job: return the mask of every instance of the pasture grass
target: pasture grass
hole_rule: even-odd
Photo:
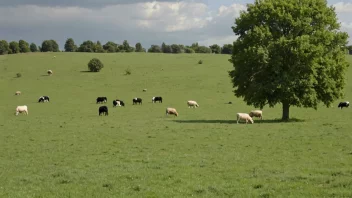
[[[263,121],[255,120],[254,124],[236,124],[236,112],[248,112],[254,108],[246,105],[241,99],[233,96],[231,83],[227,73],[231,68],[228,55],[180,54],[182,55],[133,53],[105,54],[77,53],[30,53],[26,54],[0,56],[0,89],[2,93],[0,107],[0,197],[22,198],[29,197],[191,197],[352,197],[352,136],[351,109],[338,110],[337,103],[331,108],[320,106],[318,110],[291,107],[291,122],[280,122],[281,106],[263,109]],[[106,96],[108,100],[109,116],[98,116],[98,105],[94,100],[99,96]],[[104,63],[104,68],[98,73],[88,72],[87,62],[96,56]],[[352,97],[352,71],[350,67],[347,74],[346,101]],[[17,105],[28,105],[29,115],[14,115]],[[179,117],[165,116],[165,107],[176,107]],[[127,103],[125,107],[112,108],[112,99],[118,98]],[[187,109],[186,100],[196,100],[201,107],[195,109]],[[51,102],[38,104],[38,98],[43,95],[49,95]],[[151,104],[152,96],[163,96],[163,103]],[[142,97],[143,105],[132,105],[133,97]],[[51,77],[45,73],[50,68],[54,73]],[[23,95],[14,96],[18,89]],[[131,70],[130,75],[125,75],[126,70]],[[204,60],[203,64],[198,64],[198,60]],[[15,76],[21,72],[21,79]],[[352,62],[351,56],[347,58]]]

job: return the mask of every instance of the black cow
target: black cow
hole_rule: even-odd
[[[98,97],[96,100],[96,104],[101,103],[106,103],[107,101],[107,97]]]
[[[133,105],[138,103],[141,104],[142,104],[142,99],[140,98],[133,98]]]
[[[158,100],[160,104],[161,102],[162,104],[162,97],[161,96],[157,96],[152,98],[152,103],[156,103]]]
[[[113,101],[113,107],[120,106],[125,106],[124,102],[118,99],[114,100]]]
[[[338,106],[338,108],[341,108],[341,111],[343,107],[347,107],[345,108],[349,107],[349,102],[347,101],[343,102],[340,102]]]
[[[108,114],[108,107],[106,106],[100,106],[99,109],[99,116],[101,116],[101,114],[105,114],[106,117]]]
[[[50,102],[50,100],[48,96],[41,96],[38,101],[39,102]]]

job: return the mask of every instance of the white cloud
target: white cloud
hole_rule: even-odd
[[[337,3],[332,5],[335,7],[335,11],[338,12],[345,12],[352,13],[352,3],[349,3],[339,2]]]
[[[95,8],[88,6],[82,7],[78,7],[80,0],[74,0],[75,4],[56,6],[49,6],[48,4],[36,5],[28,5],[18,4],[20,0],[17,0],[16,6],[12,7],[2,7],[0,2],[0,37],[9,40],[19,40],[19,38],[40,44],[43,39],[54,39],[59,41],[61,49],[65,40],[69,37],[73,37],[78,44],[85,40],[98,40],[105,42],[109,40],[120,43],[126,38],[131,44],[141,42],[144,47],[148,47],[152,44],[160,44],[163,42],[170,44],[175,43],[188,45],[194,42],[198,42],[203,45],[220,44],[232,43],[236,38],[231,28],[234,24],[235,18],[239,16],[240,11],[246,9],[245,3],[235,3],[227,6],[221,5],[220,0],[215,0],[219,3],[218,7],[211,7],[203,1],[179,1],[171,0],[147,2],[140,0],[136,0],[134,4],[113,4],[113,0],[105,0],[105,6]],[[334,5],[342,26],[342,30],[348,32],[352,36],[352,3],[348,2],[336,2]],[[98,1],[90,0],[92,4]],[[350,38],[350,43],[352,43],[352,38]],[[38,0],[30,0],[34,2]]]

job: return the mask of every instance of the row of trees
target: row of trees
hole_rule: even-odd
[[[141,43],[138,42],[134,47],[129,44],[125,39],[121,45],[113,42],[109,40],[106,44],[102,45],[99,41],[95,42],[89,40],[85,41],[78,47],[72,38],[66,40],[64,48],[66,52],[85,52],[106,53],[129,52],[138,52],[161,53],[206,53],[227,54],[231,54],[233,48],[232,44],[226,44],[221,47],[219,45],[215,44],[208,47],[206,46],[199,46],[198,43],[194,43],[190,46],[186,46],[177,44],[168,45],[163,42],[161,46],[157,45],[153,45],[147,50],[142,47]]]
[[[121,45],[110,41],[103,45],[99,41],[95,42],[88,40],[77,46],[72,38],[68,38],[65,43],[64,48],[64,52],[82,52],[107,53],[130,52],[138,52],[161,53],[206,53],[227,54],[231,54],[233,49],[233,44],[226,44],[222,46],[222,47],[216,44],[209,46],[201,46],[197,43],[193,43],[191,46],[187,46],[176,44],[167,45],[163,42],[161,46],[157,45],[153,45],[147,50],[138,42],[134,47],[129,44],[125,39]],[[55,40],[44,40],[40,47],[33,43],[29,44],[29,43],[23,40],[15,41],[8,42],[4,40],[0,40],[0,55],[7,54],[11,54],[33,52],[59,52],[59,46]]]
[[[19,40],[19,42],[15,41],[11,41],[10,43],[4,40],[0,40],[0,55],[7,54],[25,53],[30,52],[39,52],[37,51],[46,52],[50,51],[55,52],[59,52],[59,46],[56,41],[52,40],[44,40],[41,46],[37,46],[37,45],[33,43],[29,44],[29,43],[23,40]]]

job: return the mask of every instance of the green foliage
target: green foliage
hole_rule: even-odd
[[[64,50],[65,48],[65,52],[73,52],[77,51],[77,46],[75,44],[74,40],[72,38],[68,38],[65,43]]]
[[[88,67],[89,71],[94,72],[99,72],[104,66],[102,62],[97,58],[94,58],[90,60],[88,64]]]
[[[194,49],[190,48],[191,47],[186,47],[185,49],[185,53],[195,53]]]
[[[238,37],[234,44],[232,57],[230,61],[233,63],[234,69],[229,73],[235,88],[234,92],[237,97],[242,97],[247,104],[262,108],[267,104],[272,107],[279,103],[283,104],[282,120],[289,120],[289,107],[293,106],[317,109],[320,102],[329,107],[337,99],[342,97],[345,84],[345,74],[348,64],[345,59],[345,49],[348,37],[347,33],[338,31],[340,27],[333,7],[328,7],[327,2],[323,0],[312,1],[308,0],[293,1],[281,0],[266,0],[264,1],[257,1],[253,4],[248,4],[248,9],[237,18],[233,30]]]
[[[0,40],[0,55],[8,54],[9,52],[10,51],[8,42],[5,40]]]
[[[163,53],[172,53],[172,49],[170,45],[167,45],[163,42],[161,46],[161,49]]]
[[[94,52],[94,45],[95,45],[92,41],[88,40],[86,41],[84,41],[80,46],[77,51],[80,52]]]
[[[198,64],[203,64],[203,62],[204,61],[200,60],[199,59]]]
[[[126,68],[128,69],[125,69],[125,75],[131,75],[132,73],[131,69],[130,68]]]
[[[19,43],[20,53],[25,53],[30,52],[29,46],[28,42],[27,42],[23,40],[19,40]]]
[[[212,53],[219,54],[221,53],[221,47],[218,45],[216,44],[214,44],[208,47],[211,49]]]
[[[347,47],[348,52],[351,56],[352,54],[352,45],[348,46]]]
[[[135,50],[135,48],[130,46],[127,40],[124,40],[122,45],[121,46],[120,50],[124,52],[134,52]]]
[[[151,45],[151,46],[148,50],[149,53],[162,53],[162,51],[160,47],[161,46],[155,45]]]
[[[198,46],[197,51],[196,49],[196,53],[212,53],[212,51],[209,47],[203,46]]]
[[[9,43],[9,54],[13,54],[20,53],[19,43],[15,41],[13,41]]]
[[[16,76],[18,78],[20,78],[22,76],[21,73],[17,73]]]
[[[105,51],[103,48],[103,47],[100,42],[101,41],[96,41],[98,42],[94,43],[93,47],[93,51],[96,53],[104,53]]]
[[[31,43],[30,46],[30,51],[33,52],[37,52],[38,50],[38,49],[35,43]]]
[[[119,51],[118,46],[117,44],[111,41],[108,41],[104,46],[103,44],[103,49],[108,53],[112,53],[117,52]]]
[[[233,45],[231,44],[224,44],[222,48],[221,49],[221,54],[232,54],[233,52]]]
[[[139,43],[136,43],[135,48],[135,52],[145,52],[145,50],[142,46],[141,43],[137,42]]]
[[[170,46],[172,53],[182,53],[182,50],[180,46],[181,45],[173,44]]]
[[[42,44],[41,48],[40,48],[42,52],[59,52],[60,50],[59,51],[59,46],[55,40],[44,40],[42,43]]]

